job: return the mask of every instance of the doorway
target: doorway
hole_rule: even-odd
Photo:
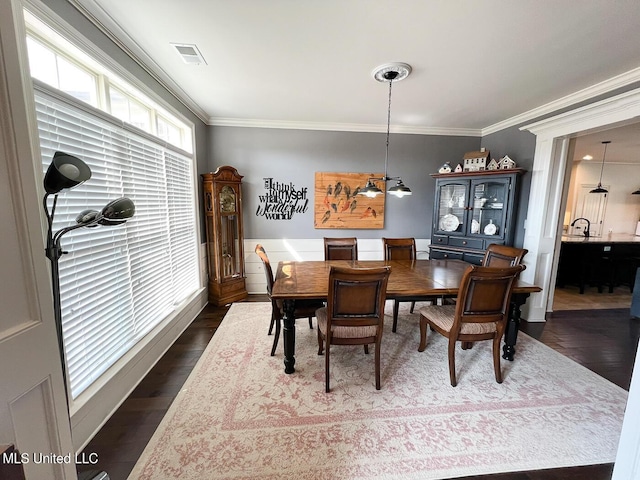
[[[584,135],[636,123],[640,118],[640,89],[636,89],[520,128],[536,135],[536,143],[530,193],[530,198],[543,199],[539,202],[529,202],[527,214],[524,245],[529,251],[525,261],[527,268],[522,275],[523,280],[541,286],[542,292],[532,295],[523,310],[523,316],[530,321],[544,321],[546,312],[553,306],[549,302],[553,297],[561,238],[560,234],[563,224],[566,207],[568,186],[572,167],[569,154],[571,140]]]

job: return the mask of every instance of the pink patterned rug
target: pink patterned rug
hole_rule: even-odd
[[[627,396],[627,392],[524,334],[519,335],[515,362],[503,361],[504,384],[495,383],[489,342],[478,343],[470,350],[457,349],[458,387],[450,387],[444,337],[430,332],[427,349],[419,354],[419,315],[408,313],[408,304],[402,304],[397,334],[391,333],[388,315],[382,345],[382,390],[375,391],[373,353],[366,357],[361,347],[333,346],[331,359],[332,393],[324,393],[324,357],[317,355],[316,330],[309,330],[306,320],[297,323],[296,373],[284,375],[282,343],[275,357],[269,357],[273,337],[266,335],[270,316],[270,303],[238,303],[233,305],[129,477],[133,479],[381,479],[443,479],[474,475],[614,462]]]

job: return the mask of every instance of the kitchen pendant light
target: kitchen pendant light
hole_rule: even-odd
[[[597,187],[589,192],[590,193],[609,193],[607,192],[609,191],[602,187],[602,177],[603,171],[606,155],[607,145],[612,142],[608,141],[604,141],[600,142],[604,145],[604,150],[602,164],[601,168],[600,179]]]
[[[404,63],[391,63],[377,67],[372,73],[374,79],[380,82],[389,82],[388,109],[386,139],[385,167],[384,176],[379,178],[371,177],[369,178],[365,187],[359,191],[359,194],[369,197],[374,197],[383,193],[381,189],[374,183],[377,181],[385,181],[396,180],[396,185],[388,189],[388,194],[400,197],[411,195],[412,191],[405,185],[400,177],[388,177],[388,170],[389,141],[390,133],[390,118],[391,106],[392,84],[406,78],[411,72],[411,66]]]

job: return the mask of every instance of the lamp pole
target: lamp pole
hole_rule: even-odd
[[[60,296],[59,267],[59,260],[63,252],[59,242],[57,245],[54,243],[52,231],[53,216],[57,199],[57,194],[55,195],[51,213],[49,213],[47,202],[48,194],[45,194],[43,202],[45,212],[47,216],[48,224],[47,241],[45,253],[51,264],[51,277],[55,323],[60,356],[61,360],[64,386],[66,398],[67,409],[69,413],[69,397],[66,370],[66,362],[63,338],[61,305]]]
[[[82,160],[62,152],[55,152],[54,157],[46,172],[44,180],[45,194],[43,200],[43,207],[47,220],[47,233],[45,253],[51,264],[51,279],[56,331],[61,362],[68,417],[71,427],[70,400],[62,322],[59,261],[62,255],[66,253],[61,247],[61,239],[66,233],[81,228],[101,225],[110,226],[121,225],[135,214],[135,205],[128,197],[122,197],[110,202],[99,212],[95,210],[83,210],[76,218],[76,224],[61,229],[53,233],[53,222],[59,192],[66,188],[72,188],[87,180],[91,177],[91,170]],[[109,476],[104,472],[83,472],[85,480],[93,479],[108,480]],[[50,211],[48,198],[54,194],[52,205]]]
[[[47,238],[45,253],[51,264],[51,277],[54,311],[54,316],[62,366],[63,378],[67,403],[67,409],[69,412],[69,396],[67,378],[67,367],[64,345],[62,323],[62,317],[60,293],[59,260],[63,254],[68,253],[61,248],[61,240],[62,236],[71,231],[79,228],[95,226],[105,217],[97,213],[84,221],[80,221],[75,225],[64,228],[53,234],[53,222],[58,195],[56,192],[51,210],[49,212],[48,203],[49,194],[46,193],[43,200],[43,207],[48,221]]]

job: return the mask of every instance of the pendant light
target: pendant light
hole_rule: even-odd
[[[612,142],[608,141],[604,141],[600,142],[604,145],[604,150],[602,164],[600,176],[600,180],[597,187],[589,192],[590,193],[608,193],[608,190],[604,189],[601,182],[606,154],[607,146],[607,145]]]
[[[633,195],[640,195],[640,189],[639,187],[636,191],[632,192]]]
[[[412,194],[411,190],[405,186],[401,177],[388,177],[388,160],[389,148],[392,84],[406,78],[411,72],[411,66],[405,63],[391,63],[377,67],[372,73],[374,79],[380,82],[389,82],[388,108],[387,123],[386,142],[385,165],[384,176],[380,178],[370,177],[365,187],[359,191],[359,194],[369,197],[374,197],[383,193],[381,189],[375,185],[375,181],[385,181],[396,180],[396,185],[388,189],[388,193],[395,196],[400,197]]]

